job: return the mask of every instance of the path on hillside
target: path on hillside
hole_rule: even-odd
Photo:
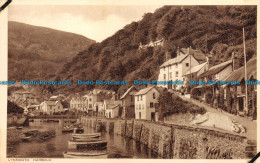
[[[245,127],[246,127],[247,130],[246,133],[237,134],[238,133],[232,132],[233,133],[231,134],[235,134],[239,135],[244,136],[251,139],[256,140],[257,136],[257,124],[256,120],[252,121],[251,119],[235,115],[220,111],[220,110],[215,109],[212,107],[204,103],[202,103],[198,101],[193,99],[188,98],[184,97],[186,96],[178,95],[180,97],[184,100],[192,102],[194,104],[199,106],[200,107],[204,107],[208,113],[209,112],[218,113],[226,115],[231,118],[231,119],[236,121]],[[224,132],[231,133],[227,131],[215,128],[209,127],[205,127],[199,126],[197,127],[213,129],[219,131]],[[165,121],[165,123],[169,123],[174,124],[174,121]]]

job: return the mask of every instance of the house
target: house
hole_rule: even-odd
[[[153,86],[143,89],[142,89],[135,94],[135,119],[141,119],[158,121],[158,116],[157,112],[158,104],[158,98],[160,94],[160,93],[157,87]]]
[[[205,62],[196,66],[192,67],[190,71],[187,71],[187,73],[183,75],[185,79],[184,78],[185,83],[184,81],[185,84],[190,82],[190,80],[194,80],[198,79],[199,76],[204,72],[208,70],[208,62]]]
[[[122,102],[122,108],[123,106],[122,114],[122,118],[135,118],[135,99],[134,95],[138,92],[136,88],[133,86],[131,86],[120,98],[120,99]]]
[[[199,63],[197,59],[189,52],[189,48],[188,51],[185,53],[184,53],[178,49],[177,52],[177,57],[170,59],[165,62],[160,66],[160,70],[158,78],[158,81],[164,81],[169,82],[180,81],[184,82],[185,79],[183,75],[187,73],[192,67],[199,65]],[[164,85],[157,85],[160,86],[170,89],[176,88],[177,90],[181,88],[182,85],[181,84],[177,85],[173,85],[164,83]]]
[[[105,111],[104,102],[95,102],[94,106],[95,110],[95,111],[97,114],[97,116],[102,117],[106,116],[105,115]]]
[[[40,104],[40,107],[44,114],[45,113],[51,115],[55,113],[59,113],[64,111],[63,108],[62,104],[58,101],[53,101],[47,100],[49,101],[45,101]]]
[[[233,52],[232,55],[231,59],[214,66],[209,68],[209,69],[201,74],[197,79],[205,82],[214,81],[214,82],[221,81],[223,82],[234,70],[238,69],[239,65],[239,61],[237,57],[236,57]],[[192,88],[192,94],[193,98],[196,98],[206,102],[213,105],[217,104],[219,100],[218,98],[219,98],[220,89],[219,85],[218,85],[211,83],[212,84],[200,85],[196,85],[196,87]],[[213,101],[216,100],[215,102]]]
[[[78,95],[74,97],[72,97],[72,99],[70,101],[70,108],[85,112],[89,111],[88,110],[87,108],[88,106],[88,100],[87,98],[83,96],[83,97]]]
[[[27,114],[40,115],[42,112],[40,108],[40,105],[29,105],[29,107],[28,105],[24,111],[25,114]]]
[[[119,111],[120,113],[120,105],[113,105],[109,106],[106,110],[106,118],[116,118],[120,115]]]
[[[155,41],[156,42],[151,41],[147,44],[146,45],[142,45],[142,44],[140,41],[139,50],[145,49],[149,47],[152,47],[163,46],[164,42],[164,39],[162,39]]]
[[[223,88],[223,97],[219,97],[225,99],[224,103],[225,107],[233,113],[236,114],[245,115],[253,117],[256,116],[257,104],[256,106],[257,92],[257,85],[255,84],[248,84],[248,83],[245,79],[245,67],[243,66],[234,71],[225,78],[225,81],[238,81],[241,83],[238,85],[224,85],[220,88]],[[247,80],[252,81],[250,82],[257,81],[257,69],[256,64],[257,66],[257,61],[256,57],[254,58],[253,58],[247,62]],[[245,87],[246,83],[247,84],[248,100],[248,107],[246,106]]]
[[[34,94],[33,96],[33,93],[26,91],[22,92],[15,92],[13,95],[13,99],[14,97],[15,101],[22,99],[22,100],[26,100],[28,98],[33,98]]]
[[[94,104],[97,102],[104,102],[104,100],[115,99],[115,92],[110,90],[96,89],[95,89],[91,91],[86,95],[84,96],[88,101],[88,106],[87,108],[89,112],[92,112],[92,114],[96,114],[96,107],[94,107]],[[97,104],[96,106],[98,106]]]
[[[122,101],[113,99],[109,99],[111,100],[104,100],[104,104],[105,116],[108,118],[114,118],[121,117],[122,115]]]

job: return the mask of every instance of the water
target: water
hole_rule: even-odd
[[[35,129],[40,130],[56,129],[56,136],[46,141],[42,142],[30,141],[32,142],[22,142],[17,145],[15,145],[14,150],[8,153],[8,157],[25,158],[63,158],[63,152],[68,151],[68,142],[71,138],[71,133],[62,133],[62,126],[57,122],[39,122],[30,122],[29,127],[23,127],[23,131]],[[108,142],[107,147],[108,158],[136,158],[134,159],[141,158],[157,158],[156,154],[155,154],[144,145],[132,139],[116,135],[110,135],[107,133],[103,132],[101,139]],[[91,133],[96,132],[91,128],[84,125],[84,133]]]

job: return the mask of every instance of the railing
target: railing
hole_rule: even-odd
[[[72,116],[68,115],[40,115],[36,116],[27,116],[28,119],[77,119],[81,117],[77,115],[70,115]]]

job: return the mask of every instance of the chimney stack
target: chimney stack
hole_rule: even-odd
[[[236,52],[232,52],[232,57],[233,67],[233,71],[239,68],[239,60],[236,54],[234,53]]]
[[[181,56],[180,55],[180,52],[179,47],[178,45],[177,52],[177,57]]]
[[[167,62],[170,58],[171,60],[171,57],[170,52],[166,51],[165,55],[165,59]]]

